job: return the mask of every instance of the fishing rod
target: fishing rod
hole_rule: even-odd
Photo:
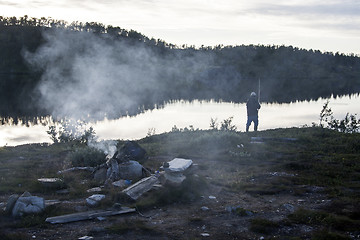
[[[258,101],[260,104],[260,85],[261,81],[259,77],[258,82]]]

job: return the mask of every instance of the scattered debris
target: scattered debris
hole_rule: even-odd
[[[191,159],[176,158],[169,162],[167,163],[169,164],[168,171],[173,172],[183,172],[191,166],[193,162]],[[166,172],[166,169],[165,170]]]
[[[120,179],[120,174],[119,165],[116,159],[113,158],[109,160],[108,159],[107,164],[108,166],[106,174],[106,181],[110,181],[112,182]]]
[[[130,180],[125,180],[121,179],[121,180],[113,182],[112,185],[116,187],[123,188],[128,187],[130,185],[132,181]]]
[[[208,233],[201,233],[200,235],[203,237],[209,237],[211,235]]]
[[[91,236],[84,236],[77,239],[80,240],[90,240],[94,238]]]
[[[208,211],[210,209],[208,207],[204,206],[202,206],[201,209],[203,211]]]
[[[91,196],[87,198],[86,197],[86,201],[88,205],[93,207],[98,205],[100,201],[102,201],[105,197],[105,195],[101,194],[95,194]]]
[[[176,158],[171,161],[164,164],[163,169],[165,170],[165,174],[162,174],[161,179],[162,177],[162,183],[164,184],[168,183],[178,185],[182,183],[186,178],[186,176],[182,174],[191,166],[193,162],[191,159]]]
[[[158,178],[154,175],[149,177],[144,178],[141,180],[130,186],[122,191],[124,193],[128,195],[131,199],[136,200],[143,194],[151,189],[152,189],[153,186],[159,182]]]
[[[59,204],[62,202],[59,200],[45,200],[45,207],[51,206],[54,205]]]
[[[39,178],[38,181],[39,182],[46,188],[51,189],[59,189],[64,187],[65,185],[62,179],[58,178]]]
[[[95,187],[87,190],[88,193],[95,192],[101,192],[102,191],[101,187]]]
[[[135,212],[135,209],[133,208],[122,207],[121,210],[96,210],[78,213],[69,214],[60,216],[52,217],[47,218],[45,221],[53,224],[64,223],[74,222],[78,221],[94,219],[100,217],[112,216],[117,215],[128,213]]]
[[[74,168],[64,169],[66,170],[61,170],[56,173],[61,174],[73,171],[82,170],[93,172],[96,169],[93,167],[72,167]]]
[[[211,199],[215,200],[216,198],[216,197],[211,195],[210,197],[209,195],[209,199]]]

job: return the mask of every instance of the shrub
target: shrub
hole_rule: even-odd
[[[97,166],[103,163],[104,163],[105,158],[106,156],[104,152],[100,150],[94,148],[88,147],[82,147],[84,148],[79,148],[74,151],[70,156],[70,160],[73,166],[88,166],[92,167]]]

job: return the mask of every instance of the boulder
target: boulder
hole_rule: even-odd
[[[115,158],[122,161],[131,160],[135,160],[137,161],[142,160],[145,158],[146,152],[140,145],[133,141],[127,141],[123,147],[115,153],[114,158]]]
[[[31,196],[31,194],[27,192],[26,191],[23,195],[18,198],[12,210],[12,216],[15,217],[20,217],[26,214],[34,214],[42,212],[45,208],[45,202],[44,198],[39,197],[35,196]]]
[[[119,164],[118,166],[119,168],[119,175],[121,179],[127,179],[136,180],[142,178],[142,171],[143,167],[139,162],[130,160]]]

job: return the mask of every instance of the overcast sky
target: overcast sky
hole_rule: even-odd
[[[6,17],[27,15],[31,17],[51,17],[59,20],[89,22],[97,22],[120,27],[128,30],[133,29],[151,38],[162,39],[169,43],[180,45],[184,44],[200,46],[214,46],[219,44],[228,45],[255,44],[292,46],[301,48],[344,53],[346,54],[353,53],[360,55],[360,0],[354,0],[254,0],[153,0],[0,0],[0,15]]]

